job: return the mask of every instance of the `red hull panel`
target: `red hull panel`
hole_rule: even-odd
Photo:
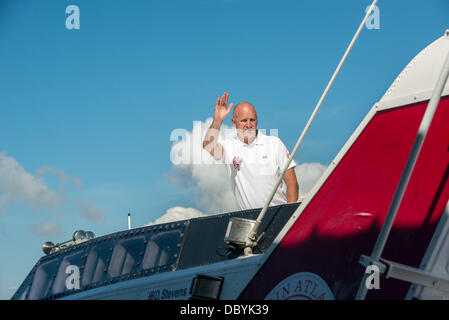
[[[240,296],[239,299],[263,299],[282,280],[298,272],[310,272],[318,275],[326,282],[336,299],[354,299],[365,269],[358,262],[361,254],[370,255],[391,202],[416,136],[427,102],[378,112],[369,122],[305,209]],[[449,197],[449,97],[441,100],[402,202],[382,257],[392,261],[418,267]],[[381,278],[380,290],[370,290],[367,299],[403,299],[411,285],[401,281]],[[288,297],[280,295],[280,299]]]

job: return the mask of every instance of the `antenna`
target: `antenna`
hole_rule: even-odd
[[[128,230],[131,229],[131,215],[132,214],[128,213]]]

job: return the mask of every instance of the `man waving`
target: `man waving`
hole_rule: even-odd
[[[216,160],[221,160],[226,166],[227,172],[231,182],[232,190],[236,198],[240,210],[263,207],[290,156],[288,150],[279,138],[272,136],[266,136],[257,130],[257,114],[254,106],[248,102],[242,102],[236,105],[233,112],[232,123],[236,130],[236,134],[219,141],[219,131],[224,120],[231,113],[233,102],[228,106],[229,95],[225,92],[222,97],[217,98],[214,114],[214,119],[206,134],[202,147],[209,152]],[[286,191],[281,183],[269,205],[277,205],[298,201],[298,185],[294,169],[296,163],[292,160],[283,178],[286,186]]]

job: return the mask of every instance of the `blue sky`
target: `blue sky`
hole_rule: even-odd
[[[76,229],[92,230],[98,235],[110,233],[127,227],[127,212],[133,213],[133,225],[138,226],[155,220],[172,207],[194,208],[212,214],[200,200],[204,191],[192,171],[177,172],[170,160],[170,133],[179,127],[192,132],[193,121],[205,122],[212,115],[215,99],[225,91],[229,93],[231,102],[250,101],[257,107],[260,128],[278,129],[279,136],[291,150],[360,22],[370,1],[360,0],[335,1],[313,0],[270,1],[260,0],[160,0],[155,1],[57,0],[0,0],[0,180],[0,248],[3,257],[0,266],[0,298],[8,300],[42,253],[41,244],[46,241],[60,242],[70,238]],[[298,163],[319,163],[326,166],[335,156],[373,104],[378,101],[405,65],[421,50],[449,29],[449,0],[379,0],[380,29],[364,29],[295,158]],[[66,8],[76,4],[80,11],[80,29],[68,30],[66,26]]]

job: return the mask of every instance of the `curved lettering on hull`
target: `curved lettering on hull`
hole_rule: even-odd
[[[265,300],[334,300],[333,294],[326,282],[316,274],[308,272],[301,272],[292,275],[286,278],[273,288],[265,298]]]

